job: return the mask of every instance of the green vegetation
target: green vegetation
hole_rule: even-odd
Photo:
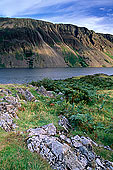
[[[5,68],[5,64],[0,64],[0,68]]]
[[[5,64],[3,63],[2,62],[1,55],[0,58],[0,68],[5,68]]]
[[[18,170],[22,169],[33,170],[37,169],[38,170],[49,170],[51,169],[45,160],[44,160],[36,153],[32,153],[27,149],[26,142],[27,135],[26,130],[32,128],[44,125],[53,122],[58,129],[62,129],[58,125],[58,116],[62,114],[63,115],[68,118],[69,121],[72,126],[72,128],[69,133],[69,136],[75,135],[79,135],[88,136],[99,144],[109,145],[113,150],[113,76],[102,75],[87,76],[75,77],[69,79],[63,80],[53,80],[45,79],[41,81],[37,82],[32,82],[31,84],[39,87],[43,85],[47,90],[51,90],[57,96],[54,98],[46,97],[39,94],[35,91],[35,87],[26,87],[26,85],[0,85],[1,87],[9,89],[14,96],[17,92],[17,88],[28,88],[36,98],[38,102],[23,102],[21,94],[19,97],[21,98],[21,106],[19,109],[17,114],[19,118],[14,120],[18,126],[17,133],[13,132],[4,132],[1,128],[0,131],[0,169],[5,170]],[[102,148],[94,148],[95,152],[99,155],[106,159],[113,161],[113,152],[109,151]],[[57,95],[60,91],[64,94]]]
[[[40,126],[51,123],[52,121],[56,126],[59,118],[55,115],[57,115],[54,111],[55,108],[51,107],[50,106],[49,104],[45,105],[46,100],[49,100],[39,95],[31,87],[31,91],[39,101],[38,103],[28,102],[26,105],[21,99],[21,103],[22,105],[19,109],[18,113],[19,120],[15,119],[16,124],[20,127],[17,128],[18,133],[10,132],[11,133],[5,132],[0,127],[0,169],[5,170],[18,170],[22,169],[31,170],[29,169],[36,170],[43,170],[41,169],[47,170],[51,170],[51,169],[47,162],[40,157],[37,153],[31,153],[27,148],[26,143],[26,139],[27,135],[26,131],[28,128]],[[16,88],[26,88],[26,86],[22,85],[21,86],[17,85],[14,87],[10,85],[0,85],[0,87],[6,88],[12,91],[14,97],[17,92]],[[23,134],[21,135],[20,131],[23,131]],[[22,100],[22,98],[21,94],[20,97]]]
[[[66,63],[68,63],[68,65],[72,67],[77,65],[78,63],[77,62],[77,58],[74,54],[70,52],[71,53],[64,54],[66,55],[65,60]]]
[[[70,122],[73,128],[74,129],[70,132],[73,134],[79,134],[89,136],[99,144],[109,145],[112,149],[113,147],[113,114],[112,116],[113,110],[113,77],[110,77],[106,75],[96,75],[92,76],[86,76],[78,78],[77,77],[69,79],[63,80],[59,80],[55,81],[46,79],[37,83],[36,82],[32,82],[33,85],[41,86],[42,84],[47,90],[51,90],[57,93],[61,92],[65,95],[65,100],[59,101],[54,101],[55,107],[58,103],[60,108],[58,115],[62,114],[66,116]],[[110,154],[110,158],[112,161],[112,153],[108,153]],[[103,150],[100,154],[105,153],[103,152],[107,152]]]
[[[112,59],[113,59],[113,57],[109,51],[108,51],[104,53]]]
[[[22,54],[18,52],[16,52],[15,56],[17,60],[19,60],[23,61],[23,54]]]
[[[83,57],[80,56],[76,50],[75,51],[76,55],[64,47],[62,47],[62,51],[64,52],[62,52],[65,57],[66,58],[64,58],[66,63],[71,67],[82,66],[83,67],[87,67],[88,65],[85,61]]]
[[[77,51],[75,51],[78,57],[78,61],[81,65],[83,67],[88,67],[88,65],[85,61],[84,58],[79,55]]]
[[[33,68],[33,60],[34,60],[33,56],[34,54],[31,49],[29,50],[25,50],[24,53],[25,58],[24,56],[25,60],[27,60],[28,64],[29,64],[29,68]]]
[[[29,169],[36,170],[43,170],[41,169],[47,170],[51,170],[51,169],[45,160],[44,160],[36,153],[31,153],[26,147],[25,142],[23,136],[19,134],[15,134],[11,132],[8,134],[9,133],[4,134],[4,131],[0,130],[0,139],[3,139],[0,142],[0,169],[3,170],[31,170]]]
[[[33,53],[32,50],[27,50],[23,53],[25,53],[25,58],[26,60],[32,57]]]

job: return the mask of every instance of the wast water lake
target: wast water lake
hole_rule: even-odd
[[[41,69],[0,69],[0,84],[19,83],[19,84],[26,83],[33,81],[41,80],[45,78],[49,78],[54,80],[70,78],[75,76],[86,75],[90,75],[94,74],[103,73],[109,75],[113,75],[113,68],[45,68]]]

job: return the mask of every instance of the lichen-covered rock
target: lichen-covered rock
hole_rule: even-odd
[[[78,159],[75,153],[70,150],[69,150],[65,153],[64,158],[64,159],[67,169],[74,170],[78,170],[76,169],[81,170],[85,169],[85,168],[82,164]]]
[[[20,93],[26,101],[31,101],[29,102],[35,101],[35,98],[31,92],[27,89],[23,90],[25,89],[20,88],[18,91],[19,95]]]
[[[26,132],[29,132],[29,136],[33,136],[33,135],[37,136],[44,135],[53,136],[51,135],[56,135],[56,128],[53,124],[52,122],[51,124],[45,125],[40,128],[41,127],[33,129],[30,129]]]
[[[14,125],[13,120],[10,115],[5,113],[6,114],[2,114],[2,116],[0,113],[0,127],[2,127],[5,131],[9,131],[13,129],[15,127],[15,123]]]
[[[81,137],[77,135],[73,137],[70,138],[63,134],[62,134],[58,137],[56,137],[57,133],[56,127],[52,124],[48,124],[34,129],[29,129],[27,132],[29,133],[27,142],[28,148],[31,152],[36,152],[38,153],[49,162],[50,166],[54,169],[61,170],[94,170],[92,169],[99,170],[113,170],[113,163],[109,161],[106,161],[97,156],[93,151],[92,146],[92,140],[83,136]]]
[[[16,113],[18,109],[18,107],[22,106],[21,105],[17,97],[12,96],[12,94],[9,90],[5,89],[1,89],[3,90],[0,90],[0,94],[1,93],[3,97],[1,101],[0,102],[0,127],[4,129],[6,131],[10,131],[15,128],[16,128],[16,125],[13,120],[15,118],[19,119],[18,118],[18,117]]]
[[[52,91],[48,91],[42,86],[36,89],[36,91],[40,94],[44,96],[47,96],[53,98],[54,96]]]
[[[64,116],[60,115],[59,117],[60,119],[58,123],[60,127],[61,125],[67,133],[70,128],[71,128],[71,124],[70,126],[68,119]]]

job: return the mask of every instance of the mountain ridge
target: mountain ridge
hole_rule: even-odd
[[[107,34],[96,33],[92,30],[88,30],[87,28],[83,27],[79,27],[74,25],[68,24],[52,24],[54,23],[44,21],[31,19],[7,18],[0,18],[0,67],[13,68],[32,68],[55,67],[113,67],[113,35]]]

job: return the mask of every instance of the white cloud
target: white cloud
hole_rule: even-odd
[[[100,8],[101,11],[104,11],[106,9],[104,8]]]
[[[46,20],[52,22],[59,23],[63,22],[64,23],[69,23],[95,30],[96,32],[111,33],[113,34],[113,16],[111,7],[113,6],[113,0],[0,0],[0,14],[1,16],[10,17],[30,17],[32,18]],[[99,9],[101,14],[102,12],[100,11],[106,11],[106,16],[98,15],[96,13],[92,13],[92,8],[94,8],[94,7],[98,9],[99,12]],[[65,4],[69,2],[69,5]],[[50,7],[54,6],[54,8]]]
[[[111,0],[0,0],[0,14],[2,15],[11,17],[19,15],[24,14],[25,11],[26,13],[26,9],[28,14],[30,10],[30,14],[33,13],[34,15],[34,9],[35,11],[36,12],[40,12],[40,8],[42,8],[53,5],[68,3],[74,2],[76,3],[77,1],[77,5],[80,5],[80,7],[90,8],[91,7],[101,5],[108,5],[113,4],[113,1]],[[105,8],[101,8],[99,9],[103,9]],[[76,6],[77,8],[79,7],[77,6]]]
[[[111,9],[106,10],[109,12],[110,12],[113,10]]]
[[[37,9],[37,11],[41,9],[40,8],[49,6],[53,5],[60,4],[68,2],[70,2],[70,0],[55,0],[57,1],[51,0],[0,0],[0,11],[1,15],[12,17],[18,15],[18,16],[22,14],[21,13],[25,14],[24,13],[28,8],[30,11],[30,7],[32,10]],[[76,0],[71,0],[74,1]],[[32,12],[34,13],[33,10]]]
[[[104,17],[88,16],[84,16],[82,15],[78,17],[75,16],[77,15],[70,15],[66,14],[68,15],[64,15],[56,17],[46,18],[46,21],[50,21],[50,22],[52,21],[54,23],[62,23],[63,20],[63,23],[68,24],[73,24],[81,27],[85,27],[91,30],[93,30],[98,33],[106,33],[113,34],[113,23],[111,17],[109,20],[109,17]]]

